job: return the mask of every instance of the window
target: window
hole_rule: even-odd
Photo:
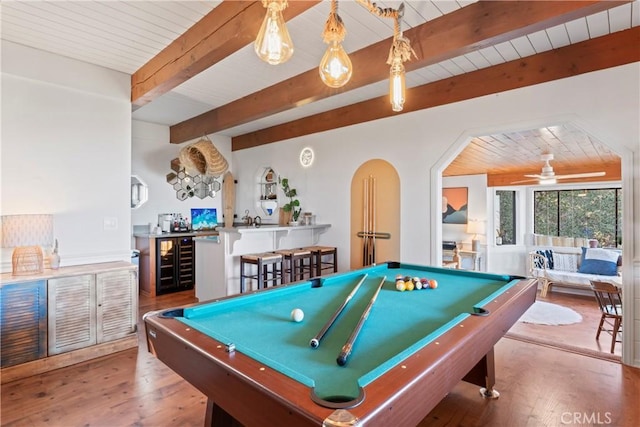
[[[495,208],[496,240],[496,245],[516,245],[516,191],[497,190],[496,193],[495,202],[496,210]]]
[[[622,190],[618,188],[610,188],[606,189],[589,189],[538,191],[534,191],[534,233],[547,235],[569,237],[577,237],[598,240],[599,246],[606,247],[617,247],[621,246],[622,226]]]

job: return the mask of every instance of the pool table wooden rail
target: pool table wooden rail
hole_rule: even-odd
[[[205,425],[254,426],[320,426],[335,411],[318,405],[311,400],[309,388],[239,352],[227,352],[223,343],[188,327],[176,319],[162,318],[159,311],[144,315],[149,350],[168,366],[208,397]],[[492,390],[495,382],[493,347],[536,299],[536,281],[531,279],[523,279],[483,307],[490,311],[489,316],[470,316],[366,386],[366,398],[361,404],[347,410],[358,419],[358,426],[417,425],[462,379]]]

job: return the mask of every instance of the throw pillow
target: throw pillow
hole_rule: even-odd
[[[553,252],[550,248],[546,250],[537,250],[536,253],[546,258],[547,260],[547,268],[549,269],[553,269],[554,267],[553,256]],[[544,268],[543,262],[541,258],[536,257],[534,260],[534,267],[537,268]]]
[[[554,263],[554,269],[556,270],[570,272],[577,272],[578,270],[577,260],[578,256],[577,254],[565,254],[553,253]]]
[[[582,247],[582,253],[581,264],[579,270],[580,273],[613,276],[617,275],[617,264],[619,256],[619,253],[613,250],[609,250],[600,248],[590,248]]]

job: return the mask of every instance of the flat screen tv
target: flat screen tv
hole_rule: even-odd
[[[216,227],[217,223],[217,212],[216,208],[191,208],[192,228],[193,231],[203,231],[212,230]]]

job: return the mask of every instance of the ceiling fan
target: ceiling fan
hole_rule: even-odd
[[[557,180],[568,179],[574,179],[596,177],[603,176],[607,173],[603,171],[599,172],[591,172],[572,174],[560,175],[556,175],[550,162],[554,158],[553,154],[543,154],[540,159],[546,163],[543,166],[540,174],[525,174],[524,176],[531,179],[512,182],[514,184],[539,181],[537,182],[542,185],[549,184],[556,184]]]

